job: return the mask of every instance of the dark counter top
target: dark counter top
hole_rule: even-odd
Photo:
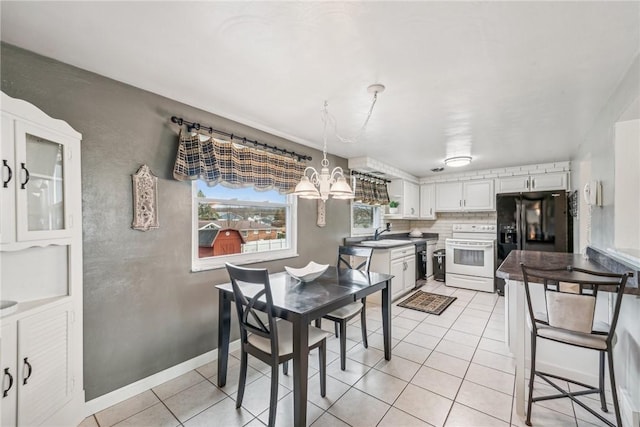
[[[407,242],[389,246],[374,248],[381,250],[388,249],[396,247],[400,247],[407,244],[412,244],[416,245],[425,244],[428,242],[436,242],[438,239],[438,233],[423,233],[423,236],[418,238],[414,237],[410,237],[407,233],[389,234],[385,233],[379,240],[402,240]],[[348,237],[344,239],[344,244],[348,246],[359,246],[359,243],[363,241],[373,240],[373,236],[366,236],[362,237]],[[371,246],[362,245],[362,246],[371,247]]]
[[[498,268],[495,275],[506,280],[524,281],[520,264],[521,263],[534,268],[563,268],[571,265],[575,267],[602,272],[611,272],[611,270],[596,262],[590,259],[585,259],[582,254],[530,251],[513,250]],[[637,278],[635,277],[628,279],[624,294],[640,295],[640,291],[637,285]]]

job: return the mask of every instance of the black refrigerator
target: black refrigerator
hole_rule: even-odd
[[[555,191],[508,194],[498,194],[496,198],[497,220],[497,265],[499,266],[512,250],[523,250],[557,252],[573,252],[572,221],[570,216],[566,191]],[[504,295],[504,279],[497,278],[496,285],[498,293]]]

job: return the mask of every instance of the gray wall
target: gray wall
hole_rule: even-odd
[[[580,192],[579,203],[579,217],[574,226],[574,247],[576,252],[580,251],[590,243],[590,245],[604,250],[614,247],[614,215],[615,203],[614,196],[615,162],[614,140],[615,136],[615,122],[619,121],[622,116],[637,100],[640,93],[640,56],[636,55],[634,60],[596,119],[591,128],[587,132],[572,161],[572,187]],[[603,203],[602,207],[587,207],[581,195],[582,188],[590,180],[598,180],[602,182]],[[639,197],[635,194],[629,197]]]
[[[312,155],[311,165],[319,166],[320,152],[247,127],[186,105],[9,45],[1,44],[1,90],[10,96],[29,101],[51,116],[65,121],[82,134],[82,181],[84,268],[84,374],[86,398],[90,400],[216,348],[217,324],[217,293],[212,285],[228,281],[226,271],[219,270],[190,273],[191,217],[191,184],[172,180],[172,170],[177,144],[177,127],[170,123],[170,116],[176,115],[253,139]],[[336,248],[349,231],[349,209],[346,201],[327,201],[327,226],[321,229],[316,226],[316,201],[300,200],[298,206],[298,257],[259,265],[274,271],[282,271],[285,265],[302,266],[311,260],[323,263],[335,263]],[[159,178],[159,209],[160,229],[146,232],[132,230],[132,176],[142,164],[147,164]],[[331,164],[346,167],[345,159],[330,157]]]

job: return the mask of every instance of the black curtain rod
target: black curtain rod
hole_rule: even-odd
[[[248,139],[243,137],[239,137],[236,135],[215,129],[211,127],[204,126],[199,123],[187,121],[181,118],[172,115],[171,121],[181,126],[185,124],[190,132],[193,128],[197,131],[204,130],[210,133],[214,133],[232,138],[232,141],[235,137],[237,142],[241,141],[246,144],[248,143],[267,149],[294,156],[301,160],[312,160],[311,156],[296,153],[296,152],[269,145],[255,140]]]
[[[392,181],[390,180],[373,175],[357,171],[353,170],[351,172],[351,175],[357,175],[362,176],[364,177],[378,180],[383,181],[386,183],[390,183]]]

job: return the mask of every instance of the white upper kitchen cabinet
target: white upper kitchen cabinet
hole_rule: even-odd
[[[494,184],[493,180],[473,180],[469,181],[463,181],[440,183],[436,183],[436,211],[442,212],[481,211],[490,211],[495,210],[495,201]]]
[[[425,219],[432,220],[436,219],[435,192],[435,184],[421,184],[420,187],[420,219]]]
[[[441,212],[452,211],[454,212],[462,210],[462,182],[448,182],[444,183],[436,183],[436,211]]]
[[[399,202],[400,217],[405,218],[418,218],[420,206],[420,192],[418,184],[409,181],[398,179],[391,182],[388,187],[388,191],[390,200]]]
[[[488,211],[495,210],[495,202],[494,181],[490,179],[491,180],[476,180],[463,182],[463,210],[467,211],[471,210]]]
[[[499,178],[496,193],[509,193],[528,192],[543,191],[564,190],[568,190],[568,174],[565,172],[559,172],[555,173],[550,173],[527,175]]]

